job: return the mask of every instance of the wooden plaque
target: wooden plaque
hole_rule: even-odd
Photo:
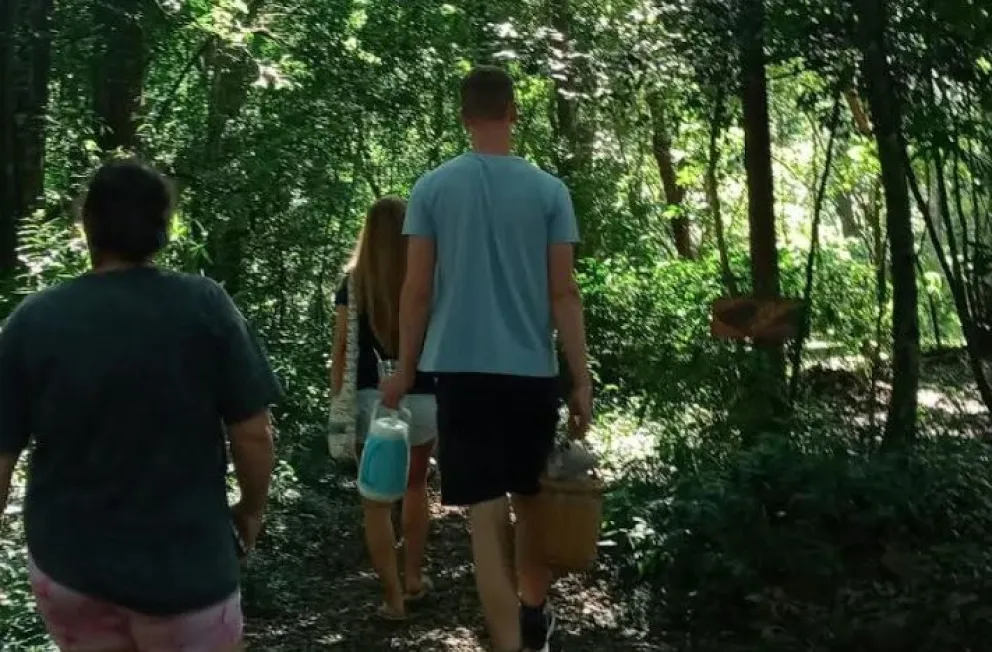
[[[716,338],[743,340],[748,339],[769,342],[777,342],[796,337],[799,332],[803,304],[801,300],[784,298],[774,299],[761,299],[750,297],[722,298],[715,301],[712,306],[711,333]]]

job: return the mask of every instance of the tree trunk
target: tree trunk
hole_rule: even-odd
[[[695,259],[695,252],[692,240],[690,224],[686,216],[684,207],[685,189],[679,181],[677,169],[672,152],[672,138],[662,97],[659,92],[651,92],[648,97],[648,104],[651,115],[652,127],[652,152],[658,166],[666,203],[666,212],[670,213],[673,238],[678,256],[683,259]]]
[[[863,137],[870,138],[873,134],[873,130],[869,118],[855,89],[852,88],[845,91],[844,96],[852,115],[856,129]]]
[[[144,78],[149,60],[149,50],[144,31],[145,0],[97,0],[93,6],[93,22],[97,36],[98,49],[94,57],[94,111],[98,120],[97,143],[104,152],[120,149],[135,151],[139,145],[138,131],[143,103]]]
[[[227,130],[241,113],[248,98],[252,81],[257,77],[257,65],[250,54],[239,48],[230,46],[218,37],[203,47],[203,60],[207,84],[207,112],[202,138],[190,143],[184,157],[184,164],[203,187],[225,179],[225,168],[237,152],[231,148]],[[206,227],[203,267],[206,274],[224,285],[230,295],[237,295],[243,290],[244,258],[253,227],[250,217],[245,211],[230,210],[216,189],[212,192],[195,192],[188,210],[194,225],[202,222]],[[251,0],[244,21],[245,26],[256,24],[265,0]],[[362,143],[357,143],[359,156],[364,154]],[[273,189],[270,194],[276,196],[282,189]]]
[[[881,166],[887,212],[887,229],[891,258],[893,309],[893,369],[892,394],[885,431],[884,444],[887,448],[903,448],[911,444],[916,436],[919,377],[919,347],[918,294],[915,263],[915,240],[912,228],[909,190],[901,145],[901,114],[898,96],[887,58],[886,37],[886,0],[864,0],[858,4],[860,48],[863,56],[863,74],[867,87]]]
[[[937,302],[934,296],[928,292],[927,297],[928,316],[930,320],[931,328],[933,333],[935,350],[939,352],[944,348],[941,328],[939,321],[939,315]],[[923,278],[925,274],[922,259],[922,247],[916,258],[916,267],[918,278]]]
[[[774,190],[766,62],[764,47],[765,14],[763,0],[745,0],[742,8],[740,30],[742,87],[742,99],[745,128],[745,164],[747,175],[751,265],[754,296],[760,299],[773,299],[781,297],[774,205]],[[760,349],[766,390],[770,390],[770,396],[777,394],[780,399],[783,395],[785,364],[783,348],[781,342],[756,342],[756,347]]]
[[[228,48],[218,41],[210,50],[206,59],[210,72],[210,94],[205,137],[202,143],[200,164],[210,172],[221,170],[234,153],[230,149],[226,134],[231,122],[237,118],[244,106],[255,71],[255,65],[248,54]],[[214,219],[207,239],[206,248],[210,263],[207,267],[209,275],[223,284],[232,297],[239,294],[242,289],[245,247],[252,229],[243,212],[235,212],[228,216],[223,206],[214,206],[210,209]]]
[[[570,37],[570,0],[550,0],[549,5],[550,22],[556,33],[552,38],[559,54],[553,53],[551,55],[563,70],[554,76],[553,121],[556,149],[556,166],[559,176],[568,181],[574,172],[574,142],[576,127],[576,115],[578,110],[575,90],[572,85],[567,54]]]
[[[730,263],[729,252],[723,220],[721,199],[719,192],[720,136],[725,126],[726,100],[726,89],[721,85],[715,92],[710,128],[707,167],[705,184],[707,197],[714,229],[724,286],[730,296],[739,296],[739,290]]]
[[[555,133],[558,143],[557,162],[560,174],[565,179],[587,169],[592,157],[594,133],[589,124],[588,116],[584,115],[586,110],[591,108],[588,102],[583,103],[579,100],[583,85],[581,71],[576,67],[579,59],[571,56],[573,49],[571,32],[572,10],[570,0],[550,0],[549,9],[551,25],[557,33],[555,47],[559,51],[551,55],[561,68],[554,80],[555,89],[554,116]]]
[[[434,94],[432,100],[432,112],[430,126],[430,136],[431,144],[428,151],[428,169],[433,169],[442,163],[441,147],[445,140],[446,128],[448,124],[446,110],[449,88],[447,81],[448,70],[442,59],[435,67],[436,76]]]
[[[18,231],[23,220],[40,204],[44,189],[45,135],[45,118],[48,102],[48,84],[50,72],[51,31],[50,22],[53,0],[2,0],[0,7],[0,280],[11,279],[18,266]]]
[[[596,250],[602,238],[597,224],[590,224],[586,219],[594,213],[587,208],[594,200],[595,190],[581,177],[591,166],[594,135],[591,119],[583,113],[591,107],[589,102],[579,102],[582,77],[576,67],[576,58],[571,57],[572,47],[571,31],[572,11],[570,0],[549,0],[547,8],[551,25],[557,33],[553,38],[553,46],[557,51],[550,54],[560,68],[554,76],[554,95],[551,110],[551,121],[556,144],[555,161],[558,175],[569,185],[581,229],[585,233],[579,249]]]
[[[855,238],[863,235],[855,216],[855,211],[854,200],[850,192],[846,191],[841,191],[835,196],[834,201],[835,208],[841,225],[842,233],[845,238]]]

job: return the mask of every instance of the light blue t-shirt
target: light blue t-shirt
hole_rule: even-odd
[[[551,243],[577,243],[578,231],[570,194],[562,181],[519,157],[469,153],[451,160],[422,177],[414,187],[408,203],[404,234],[434,239],[437,248],[433,305],[419,368],[429,373],[466,372],[552,378],[558,373],[548,286],[548,248]]]

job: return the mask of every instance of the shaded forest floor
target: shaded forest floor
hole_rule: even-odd
[[[435,591],[403,624],[379,621],[374,612],[381,595],[364,548],[357,492],[350,474],[339,472],[320,474],[317,468],[311,477],[279,478],[286,498],[272,515],[265,536],[246,574],[245,595],[250,649],[292,652],[331,649],[349,650],[472,651],[488,647],[473,577],[466,520],[462,512],[441,507],[435,490],[432,527],[426,572],[435,582]],[[626,605],[616,603],[604,568],[600,573],[563,578],[556,583],[552,598],[560,621],[553,645],[554,650],[662,650],[645,642],[644,631],[622,624],[629,619]]]
[[[478,650],[486,648],[486,637],[474,585],[466,521],[461,511],[442,508],[435,493],[433,529],[429,545],[427,571],[436,583],[436,592],[404,623],[385,623],[374,617],[380,594],[363,545],[360,512],[352,473],[329,468],[322,433],[317,429],[295,440],[308,442],[285,456],[276,478],[277,506],[271,515],[266,534],[246,573],[245,594],[251,649],[292,652],[321,649],[426,651],[431,650]],[[560,623],[552,649],[573,652],[600,650],[670,650],[654,642],[635,590],[616,581],[617,560],[606,557],[597,572],[560,579],[552,592]],[[989,438],[989,421],[958,353],[927,358],[920,398],[923,431],[930,434],[949,433]],[[880,379],[874,420],[867,377],[827,365],[808,370],[807,401],[832,409],[836,417],[859,430],[883,423],[888,385]]]

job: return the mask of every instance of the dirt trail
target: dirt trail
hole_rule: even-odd
[[[434,497],[434,516],[427,571],[436,584],[435,593],[404,623],[386,623],[374,617],[374,608],[380,596],[361,539],[360,514],[353,482],[342,476],[299,484],[299,495],[277,507],[269,523],[267,533],[247,572],[245,595],[250,650],[297,652],[324,650],[476,651],[486,649],[484,629],[473,582],[468,538],[462,513],[441,508]],[[645,642],[638,631],[624,630],[620,623],[625,605],[614,603],[606,581],[593,575],[565,578],[557,583],[552,598],[559,613],[559,628],[551,649],[572,652],[615,650],[661,650]]]

